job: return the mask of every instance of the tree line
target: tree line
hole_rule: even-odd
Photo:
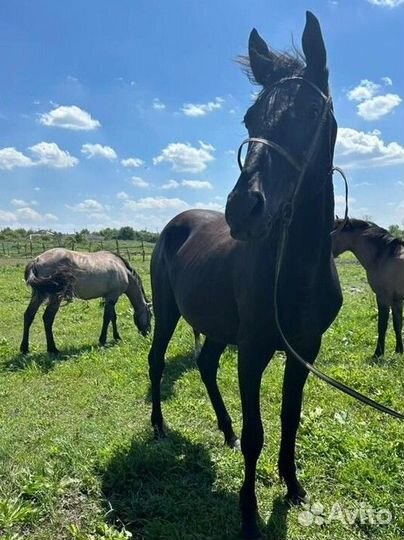
[[[13,242],[22,242],[34,235],[37,240],[46,241],[51,237],[56,240],[61,240],[67,237],[71,237],[77,243],[85,242],[94,237],[99,237],[105,240],[132,240],[153,243],[157,241],[159,234],[144,230],[136,230],[129,226],[124,226],[120,228],[107,228],[96,231],[90,231],[85,228],[72,234],[64,234],[60,232],[52,230],[46,230],[40,231],[32,229],[19,228],[15,229],[8,227],[0,230],[0,241]]]

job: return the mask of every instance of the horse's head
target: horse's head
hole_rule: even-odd
[[[227,201],[226,218],[234,238],[244,240],[259,238],[267,234],[273,221],[297,192],[302,181],[303,190],[308,196],[321,190],[320,182],[331,169],[336,133],[336,123],[332,114],[332,106],[328,89],[328,71],[326,65],[326,52],[319,23],[314,15],[307,11],[307,18],[302,40],[305,64],[300,57],[271,51],[255,29],[251,33],[249,41],[249,56],[246,62],[253,78],[263,87],[255,102],[248,110],[244,118],[249,136],[247,153],[239,178]]]
[[[136,309],[133,314],[134,322],[140,333],[144,336],[148,335],[151,329],[152,311],[152,306],[151,302],[146,301],[140,309]]]

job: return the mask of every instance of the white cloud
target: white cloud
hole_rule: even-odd
[[[68,168],[73,167],[78,164],[79,160],[76,158],[70,155],[70,153],[59,148],[56,143],[41,142],[29,148],[31,152],[37,160],[34,164],[39,165],[46,166],[50,168]]]
[[[163,210],[173,210],[180,211],[189,208],[189,204],[185,201],[178,198],[150,197],[147,197],[136,200],[126,200],[124,203],[124,207],[129,210],[142,210],[146,209]]]
[[[396,94],[389,93],[382,95],[377,95],[381,87],[382,86],[366,79],[363,79],[358,86],[346,93],[349,100],[359,102],[357,106],[357,114],[364,119],[369,121],[376,120],[388,114],[402,102],[401,98]],[[388,77],[383,77],[382,80],[385,86],[392,86],[392,80]]]
[[[38,222],[42,221],[43,217],[40,213],[33,209],[29,207],[23,207],[18,209],[17,209],[15,213],[17,216],[19,220],[23,221],[34,222]]]
[[[359,84],[359,85],[347,92],[347,96],[349,100],[354,101],[361,101],[372,98],[376,94],[380,87],[380,85],[364,78]]]
[[[180,184],[176,180],[170,179],[170,180],[161,186],[161,189],[167,190],[174,189],[178,188]]]
[[[170,143],[167,147],[163,149],[160,155],[153,159],[153,163],[156,165],[166,161],[171,164],[173,170],[187,172],[196,173],[204,171],[206,168],[208,163],[215,159],[212,153],[215,150],[213,146],[199,141],[200,148],[196,148],[187,143]]]
[[[181,183],[182,186],[195,190],[209,189],[209,190],[213,189],[213,188],[212,184],[208,181],[192,180],[183,180]]]
[[[32,223],[41,224],[45,223],[54,222],[58,220],[57,216],[53,214],[49,213],[42,214],[28,206],[20,207],[14,212],[9,212],[0,210],[0,222],[16,225],[17,224],[21,224]]]
[[[99,121],[92,118],[90,114],[77,106],[73,105],[74,106],[59,106],[47,113],[40,115],[40,123],[47,126],[65,128],[65,129],[89,131],[97,128],[101,125]]]
[[[76,212],[80,212],[96,214],[104,211],[105,207],[95,199],[87,199],[73,206],[66,205],[67,208]]]
[[[149,183],[142,178],[141,177],[133,176],[132,179],[132,184],[136,187],[141,188],[145,188],[149,186]]]
[[[354,168],[381,167],[404,163],[404,147],[397,142],[393,142],[386,144],[380,136],[380,131],[376,130],[369,132],[358,131],[351,128],[339,128],[336,145],[336,161],[341,162],[342,166]]]
[[[116,196],[119,200],[126,200],[130,198],[128,194],[126,192],[120,191],[122,192],[118,192]]]
[[[30,206],[34,206],[38,204],[37,201],[33,200],[32,200],[28,202],[24,200],[20,199],[15,199],[15,198],[10,201],[12,205],[18,208]]]
[[[122,159],[121,162],[122,166],[129,168],[137,168],[142,166],[143,164],[144,166],[144,162],[142,159],[138,158],[129,158],[125,159]]]
[[[113,160],[117,158],[117,154],[113,148],[109,146],[103,146],[100,144],[93,144],[87,143],[82,145],[81,152],[89,158],[96,157],[102,157],[109,160]]]
[[[396,94],[389,94],[391,93],[383,95],[374,97],[370,99],[366,100],[359,104],[357,108],[359,116],[366,120],[376,120],[388,114],[396,107],[402,102],[401,98]]]
[[[212,210],[219,211],[223,211],[224,209],[224,205],[216,202],[211,201],[206,203],[201,202],[197,202],[194,206],[195,208]]]
[[[216,97],[214,101],[211,101],[205,104],[198,104],[188,103],[184,104],[181,110],[184,115],[191,117],[199,117],[204,116],[209,113],[215,110],[221,109],[224,102],[224,98]]]
[[[34,164],[30,158],[26,156],[21,152],[17,150],[13,147],[8,147],[0,149],[0,169],[11,170],[15,168],[22,167],[30,167],[34,165]]]
[[[379,6],[393,8],[398,6],[404,3],[404,0],[368,0],[368,2],[374,5]]]
[[[166,105],[165,104],[161,102],[159,98],[155,98],[153,101],[153,102],[152,106],[154,110],[162,110],[166,109]]]
[[[73,156],[67,151],[60,149],[56,143],[41,142],[29,148],[29,150],[33,155],[34,160],[12,147],[0,149],[0,169],[11,170],[18,167],[24,167],[45,166],[51,168],[67,168],[72,167],[78,164],[79,160]]]
[[[0,210],[0,222],[7,223],[13,223],[17,221],[17,219],[14,213],[6,211]]]

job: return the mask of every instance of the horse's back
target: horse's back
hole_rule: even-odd
[[[74,283],[73,287],[75,296],[84,299],[89,299],[101,297],[116,298],[125,291],[128,285],[127,271],[124,264],[119,257],[108,251],[91,252],[82,252],[70,250],[62,248],[53,248],[43,253],[35,258],[34,262],[38,275],[43,276],[49,276],[61,270],[69,270],[74,277]]]

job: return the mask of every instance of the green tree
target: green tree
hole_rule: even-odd
[[[129,226],[123,226],[125,227],[121,227],[118,233],[118,239],[123,240],[134,240],[135,238],[135,232],[133,228]]]

